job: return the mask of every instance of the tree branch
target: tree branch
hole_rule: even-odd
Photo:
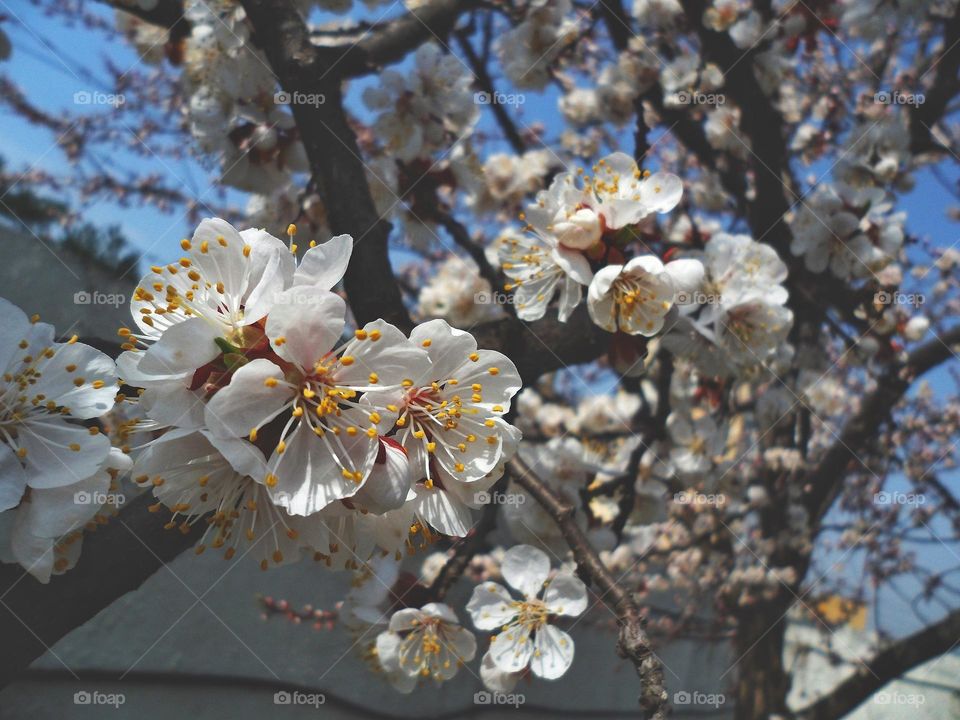
[[[497,291],[502,284],[502,279],[499,273],[490,264],[482,247],[473,241],[466,227],[450,214],[445,212],[438,212],[436,216],[438,221],[447,231],[458,246],[467,252],[477,265],[481,276],[489,282],[493,291]]]
[[[496,91],[491,77],[483,61],[476,53],[465,32],[457,32],[456,37],[459,46],[463,52],[476,78],[480,89],[491,97],[490,107],[505,137],[516,154],[521,155],[526,151],[526,144],[520,134],[506,109],[506,104],[493,101]]]
[[[857,458],[856,453],[861,450],[868,441],[876,436],[877,429],[888,419],[893,408],[900,400],[915,379],[931,369],[955,356],[950,346],[960,343],[960,325],[916,348],[904,362],[892,365],[878,380],[876,389],[862,401],[859,411],[847,421],[838,439],[824,454],[817,465],[805,478],[805,504],[810,514],[812,528],[816,529],[843,486],[848,464]]]
[[[933,141],[931,137],[932,127],[943,115],[950,100],[957,94],[960,84],[957,77],[960,70],[960,49],[955,47],[960,40],[960,6],[945,25],[942,48],[930,68],[935,68],[934,80],[925,95],[924,102],[913,106],[908,113],[912,152],[917,153],[933,150],[944,150],[943,146]]]
[[[829,720],[845,716],[892,680],[900,677],[913,668],[933,658],[948,652],[956,645],[960,634],[960,610],[955,610],[940,621],[894,643],[863,664],[854,675],[842,682],[829,694],[796,714],[797,720]]]
[[[145,22],[172,30],[176,25],[181,25],[189,31],[189,24],[184,18],[184,8],[182,0],[158,0],[150,8],[144,8],[152,3],[141,3],[134,0],[100,0],[106,4],[135,16]]]
[[[339,64],[347,51],[336,48],[320,49],[312,44],[302,17],[290,0],[242,0],[254,30],[256,42],[262,47],[283,89],[294,97],[298,94],[315,97],[319,102],[293,102],[291,108],[334,234],[347,233],[354,237],[354,250],[345,278],[345,287],[355,317],[359,325],[381,317],[404,330],[409,330],[412,324],[391,266],[388,251],[389,224],[378,215],[371,194],[363,161],[354,132],[349,126],[343,103]]]
[[[549,316],[533,322],[524,322],[511,317],[477,326],[471,329],[471,333],[475,336],[479,347],[500,351],[510,357],[517,367],[525,385],[530,385],[544,374],[565,368],[572,365],[594,361],[608,351],[612,336],[592,322],[584,305],[580,305],[565,324]]]
[[[668,696],[664,682],[661,664],[651,647],[645,628],[646,621],[628,590],[622,587],[604,565],[585,535],[573,518],[575,507],[557,495],[517,456],[508,462],[507,468],[513,479],[543,507],[556,523],[572,551],[580,571],[596,585],[602,598],[611,598],[620,626],[618,652],[634,665],[641,680],[642,687],[639,701],[645,717],[663,720],[668,712]]]
[[[436,39],[443,46],[443,38],[448,37],[461,15],[480,6],[479,0],[434,0],[402,16],[374,28],[369,32],[365,32],[362,38],[343,52],[341,61],[337,63],[337,73],[346,78],[367,75],[386,65],[400,61],[410,52],[426,42]]]

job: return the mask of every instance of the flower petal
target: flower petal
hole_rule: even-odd
[[[278,354],[285,359],[295,363],[302,369],[311,370],[335,345],[341,336],[345,322],[346,305],[342,298],[324,289],[307,286],[295,286],[276,296],[274,304],[266,323],[266,332]]]
[[[483,656],[480,669],[480,675],[484,685],[487,689],[494,692],[509,693],[515,688],[521,676],[519,673],[506,672],[497,667],[490,652],[489,651]]]
[[[341,279],[346,271],[353,250],[353,237],[345,234],[336,236],[324,243],[311,248],[306,252],[297,269],[293,281],[294,285],[308,285],[328,290],[332,289]]]
[[[522,670],[529,664],[534,652],[534,646],[528,626],[511,625],[503,631],[491,639],[489,653],[496,666],[504,672],[518,672]]]
[[[27,484],[34,488],[53,488],[72,484],[90,477],[101,468],[110,450],[110,439],[104,434],[91,435],[86,427],[70,424],[59,418],[44,419],[28,418],[21,426],[20,441],[27,454],[24,461],[27,469]]]
[[[512,605],[513,599],[508,590],[496,582],[484,582],[474,587],[473,593],[466,607],[467,612],[471,615],[474,626],[480,630],[495,630],[511,622],[517,615],[517,611]]]
[[[38,537],[53,539],[79,529],[101,509],[103,502],[96,502],[110,490],[111,478],[107,472],[101,471],[84,480],[62,487],[43,489],[35,489],[31,492],[29,502],[24,503],[19,511],[25,515],[23,522],[32,534]]]
[[[217,358],[221,351],[214,341],[222,335],[219,327],[202,318],[191,318],[174,325],[165,330],[157,342],[150,346],[138,366],[140,372],[149,374],[170,375],[194,370]]]
[[[501,573],[508,584],[522,593],[525,597],[530,599],[538,597],[550,572],[550,561],[546,553],[535,547],[528,545],[518,545],[511,548],[505,553],[501,566]]]
[[[464,537],[474,525],[472,513],[470,509],[448,493],[437,487],[429,489],[421,486],[417,488],[418,495],[415,502],[416,512],[432,527],[443,534],[458,537]]]
[[[574,650],[574,643],[568,634],[552,625],[545,625],[537,630],[534,642],[534,649],[530,663],[531,671],[539,677],[546,679],[556,679],[564,675],[573,662]]]
[[[20,502],[26,486],[27,478],[20,460],[8,445],[0,442],[0,512],[16,507]]]
[[[550,613],[559,615],[578,616],[586,610],[588,602],[586,586],[580,579],[570,574],[562,573],[552,579],[544,592],[543,599]]]
[[[278,415],[290,401],[294,390],[285,384],[283,370],[270,361],[262,358],[252,361],[235,372],[229,384],[217,392],[206,405],[205,418],[208,426],[214,435],[222,437],[242,437],[248,435],[253,428],[262,426]]]
[[[345,346],[342,357],[352,357],[352,364],[339,367],[336,373],[336,381],[341,384],[354,387],[370,387],[370,373],[377,373],[376,386],[396,385],[405,380],[427,375],[430,364],[426,351],[415,345],[397,328],[381,319],[365,324],[362,330],[365,334],[365,339],[354,338]]]

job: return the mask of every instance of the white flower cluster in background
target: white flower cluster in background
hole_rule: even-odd
[[[402,72],[389,69],[380,74],[378,86],[367,88],[363,95],[364,102],[372,110],[379,112],[373,126],[386,145],[385,150],[389,156],[405,162],[430,156],[435,150],[448,148],[469,133],[478,119],[479,107],[475,104],[470,75],[459,59],[442,51],[438,45],[430,43],[421,46],[414,55],[414,66],[411,72]]]
[[[682,319],[663,340],[673,353],[691,358],[706,375],[735,376],[752,367],[764,365],[785,349],[784,344],[793,322],[793,313],[786,306],[788,293],[783,284],[787,276],[787,267],[770,246],[753,240],[750,236],[719,233],[710,238],[701,256],[705,274],[700,288],[684,297],[680,310]]]
[[[506,288],[513,291],[517,316],[528,321],[542,318],[552,300],[559,294],[559,318],[566,321],[582,299],[582,287],[588,286],[588,308],[595,323],[612,332],[619,330],[629,334],[655,335],[663,326],[663,320],[673,306],[677,292],[697,289],[703,271],[698,261],[681,260],[666,265],[650,254],[625,262],[604,262],[615,256],[625,260],[621,248],[636,238],[635,228],[652,214],[667,212],[679,203],[683,187],[676,175],[641,173],[633,159],[620,152],[599,161],[589,182],[581,182],[575,173],[562,173],[555,178],[548,189],[538,193],[536,202],[528,205],[524,216],[530,235],[506,234],[498,240],[500,267],[511,281]]]

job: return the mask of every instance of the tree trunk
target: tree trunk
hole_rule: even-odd
[[[787,716],[786,700],[790,683],[783,664],[784,639],[787,623],[785,615],[787,605],[782,601],[760,605],[741,615],[734,645],[737,660],[737,679],[735,689],[735,720],[764,720],[777,716]]]

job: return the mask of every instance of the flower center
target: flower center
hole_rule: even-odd
[[[513,601],[512,606],[518,610],[517,624],[532,631],[539,629],[547,624],[549,613],[545,604],[542,600],[527,600],[525,601]]]

